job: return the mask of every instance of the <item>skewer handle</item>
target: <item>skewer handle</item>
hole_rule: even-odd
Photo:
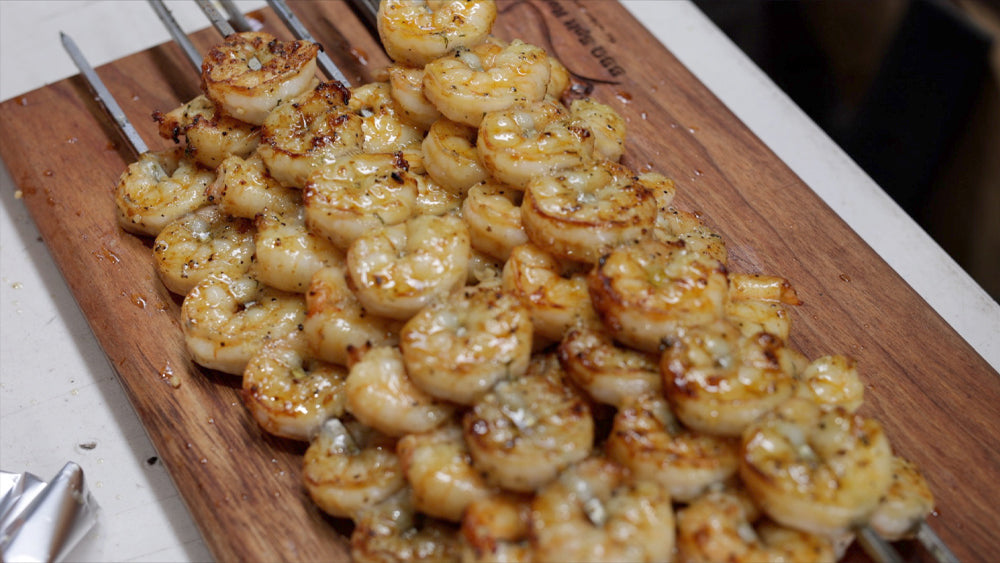
[[[225,37],[237,33],[234,28],[219,12],[210,0],[195,0],[197,4],[202,11],[209,19],[215,28]]]
[[[379,0],[351,0],[351,3],[369,28],[373,33],[377,34],[377,15],[379,7]]]
[[[190,62],[196,69],[199,74],[201,71],[202,59],[201,55],[173,17],[171,12],[161,0],[147,0],[161,21],[165,25],[174,41],[181,47]]]
[[[959,559],[955,556],[944,542],[925,521],[920,523],[916,536],[918,540],[934,557],[939,563],[959,563]]]
[[[297,39],[307,41],[316,42],[308,31],[287,5],[284,0],[267,0],[268,4],[285,25]],[[322,70],[330,79],[338,81],[345,85],[350,85],[346,77],[336,66],[325,52],[321,49],[317,57],[317,61]]]
[[[244,15],[232,0],[219,0],[220,4],[237,31],[243,32],[248,31],[253,31],[253,27]]]

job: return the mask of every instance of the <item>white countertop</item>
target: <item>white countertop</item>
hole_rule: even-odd
[[[211,556],[140,423],[23,205],[14,197],[15,187],[5,167],[0,168],[0,469],[12,472],[28,471],[47,481],[69,460],[79,463],[102,510],[98,524],[68,557],[74,561],[211,561]],[[691,3],[627,0],[626,5],[683,63],[889,263],[943,317],[995,368],[1000,369],[1000,307],[867,177],[801,110],[797,107]],[[95,67],[170,39],[146,2],[105,0],[69,1],[0,0],[0,101],[77,73],[58,41],[60,29],[73,37]],[[191,31],[208,25],[190,0],[166,2],[183,28]],[[264,6],[263,0],[243,0],[237,3],[246,11]]]

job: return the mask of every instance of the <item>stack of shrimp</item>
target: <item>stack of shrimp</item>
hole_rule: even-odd
[[[182,327],[191,358],[202,366],[241,377],[246,406],[267,433],[309,443],[301,471],[308,496],[328,515],[353,520],[352,553],[355,560],[580,561],[797,561],[837,559],[859,526],[872,526],[887,539],[904,538],[933,508],[933,498],[918,469],[893,453],[879,422],[857,414],[864,392],[853,361],[837,354],[810,360],[789,345],[790,307],[799,303],[793,288],[782,277],[731,272],[723,239],[697,216],[674,206],[675,183],[658,173],[638,174],[620,163],[625,139],[624,119],[592,98],[568,101],[569,73],[541,47],[490,35],[497,12],[493,1],[382,1],[378,30],[392,62],[381,81],[353,87],[316,80],[316,44],[279,41],[263,32],[235,34],[209,53],[203,67],[204,95],[156,118],[177,149],[145,155],[121,176],[117,200],[123,228],[155,239],[152,252],[164,285],[183,297]]]

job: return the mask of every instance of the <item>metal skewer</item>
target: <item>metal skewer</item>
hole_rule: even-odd
[[[312,36],[283,0],[267,0],[268,4],[277,15],[297,39],[316,43]],[[345,85],[351,85],[346,77],[336,66],[325,52],[321,49],[317,57],[317,61],[320,67],[327,76],[332,80],[338,81]]]
[[[180,46],[189,60],[199,73],[201,72],[202,57],[188,37],[180,27],[162,0],[147,0],[161,21],[165,25],[174,41]]]
[[[931,553],[935,560],[941,563],[959,563],[958,559],[951,551],[945,543],[925,521],[922,521],[917,530],[916,537],[919,542]]]
[[[210,0],[195,0],[205,15],[209,18],[213,25],[223,37],[227,37],[236,33],[235,29],[217,10]],[[248,61],[248,65],[251,70],[256,71],[262,68],[261,62],[253,55]]]
[[[219,2],[227,14],[229,20],[237,30],[241,32],[248,31],[253,31],[253,27],[244,15],[235,4],[232,0],[219,0]]]
[[[869,526],[865,526],[857,530],[857,540],[866,553],[877,563],[903,563],[903,560],[895,549]]]
[[[372,33],[377,33],[377,15],[379,7],[379,0],[351,0],[351,4],[361,16],[365,23]]]

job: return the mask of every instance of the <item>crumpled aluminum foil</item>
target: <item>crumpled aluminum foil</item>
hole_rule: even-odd
[[[82,469],[76,463],[68,462],[48,485],[36,476],[29,473],[17,473],[0,472],[0,554],[0,558],[7,563],[24,562],[61,561],[95,524],[99,508],[86,486]]]

